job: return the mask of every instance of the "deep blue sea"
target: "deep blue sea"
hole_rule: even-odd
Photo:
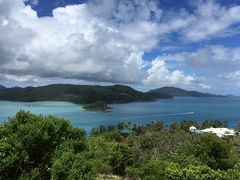
[[[84,128],[89,133],[93,127],[97,127],[99,125],[105,125],[116,124],[119,122],[134,122],[138,124],[145,124],[156,120],[164,122],[166,125],[186,119],[197,120],[195,121],[201,122],[205,120],[224,120],[228,121],[230,127],[236,127],[240,122],[240,97],[208,98],[193,98],[188,97],[186,98],[163,99],[153,102],[141,102],[125,104],[115,104],[111,105],[112,109],[107,112],[91,112],[83,110],[82,106],[66,102],[35,102],[31,103],[0,101],[0,123],[6,121],[8,117],[13,117],[18,110],[28,110],[36,114],[42,114],[46,115],[51,114],[63,118],[68,119],[74,126]]]

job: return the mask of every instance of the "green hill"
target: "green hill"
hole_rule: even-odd
[[[0,86],[0,100],[17,101],[25,102],[46,101],[65,101],[74,103],[87,105],[88,109],[91,107],[95,107],[97,109],[108,106],[99,106],[98,102],[102,102],[102,104],[123,103],[135,102],[144,101],[154,101],[158,99],[163,99],[177,97],[220,97],[220,95],[216,95],[194,91],[188,91],[183,89],[171,87],[165,87],[158,89],[152,90],[148,92],[143,92],[137,91],[131,87],[122,85],[106,86],[98,86],[82,85],[60,84],[54,84],[50,85],[37,87],[30,87],[20,88],[22,87],[5,88],[4,86]]]
[[[153,94],[149,93],[145,93],[137,91],[132,88],[128,86],[119,85],[109,86],[98,86],[80,85],[58,84],[51,85],[38,87],[30,87],[22,88],[18,87],[2,89],[0,91],[0,100],[19,101],[25,102],[44,101],[65,101],[72,102],[78,104],[89,104],[100,101],[104,102],[108,104],[115,103],[126,103],[140,101],[153,101],[157,99]]]
[[[151,90],[150,89],[149,93],[153,93],[161,95],[166,95],[164,96],[168,95],[174,97],[222,97],[224,96],[212,94],[199,92],[195,91],[188,91],[183,89],[172,87],[162,87],[162,88]]]

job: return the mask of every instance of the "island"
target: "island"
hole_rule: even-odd
[[[153,89],[155,90],[150,90],[148,93],[156,94],[157,97],[157,94],[160,98],[162,96],[177,97],[227,97],[225,96],[216,94],[206,93],[195,91],[191,91],[179,88],[173,87],[161,87],[163,88]]]
[[[0,100],[14,101],[25,102],[48,101],[64,101],[82,105],[84,109],[89,110],[103,111],[109,109],[108,105],[113,103],[117,104],[121,103],[140,102],[144,102],[155,101],[159,99],[169,99],[180,96],[187,97],[220,97],[220,95],[216,95],[207,93],[203,93],[194,91],[189,91],[178,88],[170,87],[165,87],[158,89],[152,90],[145,92],[138,91],[129,86],[123,85],[104,86],[92,85],[84,85],[62,84],[51,84],[51,85],[35,87],[17,87],[7,88],[3,86],[0,86]]]
[[[35,87],[27,87],[21,88],[23,87],[4,88],[0,89],[0,100],[14,101],[25,102],[50,101],[60,101],[71,102],[77,104],[83,105],[83,108],[87,110],[94,110],[101,111],[109,109],[108,104],[119,103],[141,102],[152,101],[156,101],[158,98],[152,93],[145,92],[141,92],[136,90],[131,87],[123,85],[103,86],[93,85],[95,86],[85,85],[61,84],[51,84],[51,85]],[[168,96],[165,97],[168,98]]]
[[[105,111],[109,109],[112,109],[107,105],[108,104],[103,101],[98,101],[93,103],[83,105],[83,107],[85,110],[92,111]]]

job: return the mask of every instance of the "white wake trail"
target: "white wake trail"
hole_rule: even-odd
[[[134,116],[124,117],[120,119],[136,118],[140,118],[155,117],[170,116],[186,115],[191,115],[195,113],[193,112],[183,112],[181,113],[176,113],[162,114],[153,115],[139,116]]]

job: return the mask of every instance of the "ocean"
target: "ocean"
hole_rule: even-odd
[[[213,97],[209,98],[183,97],[180,98],[168,99],[161,99],[155,102],[139,102],[124,104],[115,104],[109,105],[113,108],[106,112],[91,112],[83,110],[81,105],[78,105],[66,102],[20,102],[0,101],[0,123],[2,123],[8,119],[8,117],[12,117],[20,110],[26,110],[36,114],[41,114],[46,115],[50,114],[62,118],[69,120],[73,126],[84,128],[88,134],[91,130],[91,129],[100,125],[114,125],[120,122],[128,122],[130,121],[139,124],[145,124],[154,121],[162,121],[166,126],[174,122],[178,122],[184,119],[189,120],[195,120],[198,122],[202,122],[205,120],[215,120],[228,121],[230,127],[234,128],[238,126],[240,122],[240,97]]]

